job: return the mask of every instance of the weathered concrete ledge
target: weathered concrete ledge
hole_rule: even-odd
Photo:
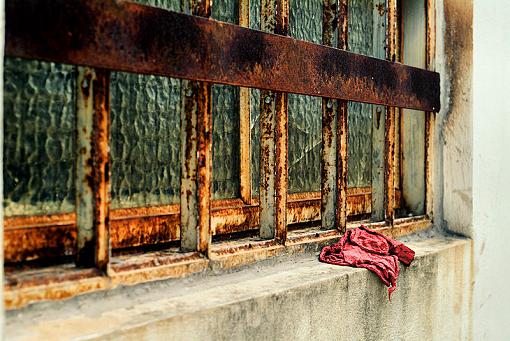
[[[386,289],[373,274],[365,270],[318,263],[316,255],[305,255],[279,258],[259,263],[235,272],[213,276],[197,276],[184,279],[163,281],[86,295],[61,302],[45,302],[7,313],[6,336],[8,340],[128,339],[145,340],[221,340],[286,339],[308,340],[312,339],[361,340],[431,340],[441,339],[456,340],[470,338],[471,256],[471,240],[431,236],[407,242],[418,254],[410,268],[402,268],[397,290],[389,303]]]

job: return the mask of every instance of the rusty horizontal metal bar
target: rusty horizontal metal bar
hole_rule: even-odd
[[[429,71],[352,53],[333,48],[224,23],[127,2],[107,0],[11,0],[6,2],[6,55],[146,74],[151,74],[317,96],[437,112],[440,108],[439,74]]]
[[[12,229],[6,228],[4,231],[4,259],[5,263],[16,262],[41,258],[50,258],[68,255],[69,256],[74,255],[76,251],[77,232],[75,224],[73,220],[72,224],[45,225],[41,227],[16,228]]]

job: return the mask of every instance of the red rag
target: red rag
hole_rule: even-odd
[[[404,244],[362,226],[359,228],[348,230],[338,243],[323,248],[320,255],[319,260],[323,262],[338,265],[365,268],[375,273],[388,288],[389,299],[391,299],[391,295],[396,288],[396,283],[399,272],[398,260],[409,266],[414,258],[415,252]]]

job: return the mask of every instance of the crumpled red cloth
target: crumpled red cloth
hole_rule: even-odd
[[[399,273],[398,259],[405,265],[410,265],[414,258],[415,252],[404,244],[369,229],[363,226],[347,231],[338,243],[323,248],[320,255],[319,260],[323,262],[338,265],[365,268],[375,273],[388,288],[389,299],[391,299],[391,295],[396,288],[396,283]]]

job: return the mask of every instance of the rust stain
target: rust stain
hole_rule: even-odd
[[[207,83],[199,83],[199,88],[197,102],[197,159],[198,167],[197,171],[198,175],[197,181],[198,185],[198,238],[197,251],[207,254],[212,235],[211,228],[210,206],[211,198],[212,162],[212,118],[211,95],[211,85]]]
[[[345,232],[347,220],[347,210],[348,206],[347,201],[347,187],[348,165],[348,149],[347,145],[348,141],[348,123],[347,102],[343,101],[339,101],[337,110],[338,112],[337,135],[338,156],[337,163],[337,185],[338,191],[336,207],[336,214],[337,227],[341,232]]]
[[[6,229],[4,232],[4,260],[6,263],[32,260],[40,258],[53,258],[64,255],[74,255],[76,248],[76,244],[77,232],[74,223],[72,225],[46,226],[40,228],[30,227],[26,228]]]
[[[5,221],[5,235],[4,239],[5,261],[14,262],[75,254],[76,236],[75,213],[42,216],[14,217],[7,217]],[[179,204],[147,207],[115,209],[110,212],[110,242],[113,250],[152,245],[180,240],[180,213]],[[228,199],[226,200],[214,200],[211,205],[211,234],[216,235],[228,234],[259,229],[259,214],[260,210],[258,201],[254,198],[252,205],[245,205],[241,199]],[[320,220],[321,192],[304,192],[288,194],[287,205],[287,224],[296,224]],[[356,216],[371,213],[371,188],[365,188],[348,188],[347,193],[347,209],[348,215]],[[398,190],[395,197],[399,198]]]
[[[276,172],[275,177],[275,192],[276,196],[275,203],[275,230],[274,235],[277,242],[281,244],[285,243],[287,231],[287,204],[288,172],[288,115],[287,111],[288,105],[288,95],[285,93],[278,93],[276,96],[276,102],[275,109],[276,113],[275,150],[275,168]],[[288,22],[288,2],[283,0],[277,4],[283,3],[286,9],[285,16],[282,20],[287,21],[282,24],[285,26],[281,31],[287,32]]]
[[[91,144],[94,164],[93,175],[94,173],[94,212],[93,214],[94,220],[93,224],[95,232],[95,263],[96,267],[105,272],[109,261],[109,238],[110,184],[109,149],[110,121],[110,72],[106,70],[96,70],[96,77],[94,81],[94,102],[93,131]]]
[[[274,136],[275,126],[275,110],[274,108],[275,94],[268,91],[261,91],[260,100],[261,104],[260,115],[260,177],[259,185],[260,211],[260,234],[262,238],[274,238],[274,230],[275,200],[274,196],[275,152],[275,140]]]
[[[331,229],[336,227],[336,215],[335,215],[337,195],[336,179],[337,179],[336,169],[337,155],[336,132],[335,128],[337,120],[334,100],[330,98],[322,98],[322,124],[321,177],[321,191],[322,195],[321,206],[321,224],[324,229]],[[324,0],[323,5],[323,26],[322,41],[324,45],[332,46],[335,31],[338,24],[337,9],[336,1]]]

